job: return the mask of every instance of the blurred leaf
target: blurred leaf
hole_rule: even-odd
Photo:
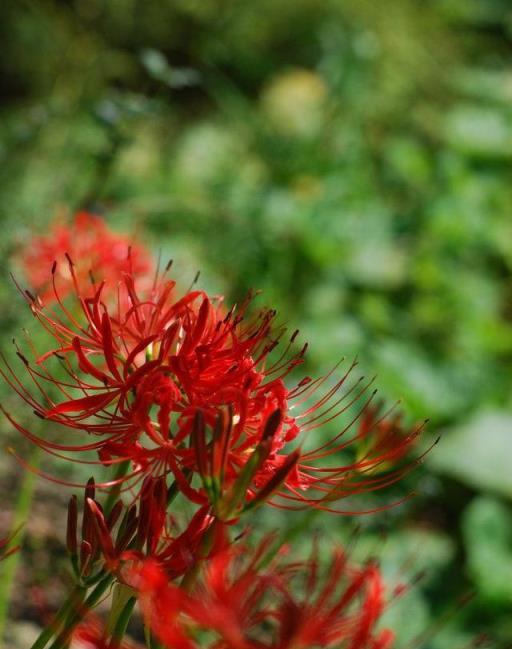
[[[429,455],[427,462],[436,470],[456,478],[475,488],[496,492],[512,498],[512,471],[510,470],[512,453],[512,414],[504,411],[485,411],[478,413],[467,422],[443,433],[441,441],[435,452]]]
[[[383,573],[391,587],[402,584],[406,586],[418,575],[422,576],[421,584],[427,584],[438,576],[439,572],[450,563],[455,554],[455,545],[453,540],[447,535],[434,529],[417,527],[403,530],[382,537],[378,537],[370,534],[359,539],[355,549],[356,556],[363,559],[377,552]]]
[[[480,497],[474,499],[464,512],[462,524],[467,554],[467,563],[469,572],[476,583],[482,596],[494,602],[512,604],[512,516],[509,508],[498,501],[490,498]]]
[[[454,86],[469,96],[490,101],[500,102],[506,107],[510,108],[510,104],[512,100],[512,72],[507,69],[492,69],[484,68],[467,67],[455,69],[452,75]]]
[[[389,628],[395,631],[397,647],[405,647],[408,643],[412,643],[417,637],[421,635],[431,622],[428,605],[423,595],[417,590],[413,589],[405,593],[400,599],[395,602],[392,601],[389,607],[385,611],[380,621],[381,628]]]
[[[160,81],[172,88],[181,88],[196,85],[200,82],[200,76],[198,72],[192,68],[174,67],[170,66],[165,56],[161,52],[154,49],[148,48],[141,51],[140,56],[140,60],[150,76],[156,80]]]
[[[389,340],[376,345],[372,366],[378,375],[379,385],[383,385],[388,393],[395,398],[403,400],[406,405],[414,415],[421,418],[439,416],[448,416],[457,411],[463,402],[463,397],[457,385],[443,367],[436,365],[424,354],[420,348],[406,341],[400,342],[393,340]]]
[[[287,135],[303,137],[314,135],[319,129],[323,121],[323,113],[327,92],[326,84],[321,77],[312,71],[304,69],[297,69],[280,75],[271,81],[264,90],[261,99],[262,111],[277,131]]]
[[[449,144],[465,154],[479,158],[511,159],[512,155],[512,124],[509,118],[497,109],[480,107],[468,105],[461,105],[451,110],[448,114],[445,121],[445,137]]]
[[[463,22],[468,22],[473,23],[478,26],[484,26],[488,24],[501,24],[509,6],[507,0],[486,0],[484,3],[479,0],[443,0],[438,3],[441,9],[449,16],[453,19],[457,19]]]
[[[150,75],[156,79],[160,79],[168,72],[169,66],[166,57],[160,52],[154,49],[143,49],[140,54],[140,60]]]
[[[407,269],[407,256],[404,250],[397,246],[385,241],[374,241],[370,239],[364,242],[360,242],[359,246],[352,251],[347,266],[349,272],[356,282],[369,286],[381,288],[394,288],[402,284],[405,278]]]

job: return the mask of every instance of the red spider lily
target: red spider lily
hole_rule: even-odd
[[[52,453],[99,450],[102,461],[131,459],[142,465],[150,464],[154,474],[176,471],[181,478],[178,462],[184,454],[183,443],[191,432],[195,413],[200,409],[207,422],[213,423],[221,408],[229,406],[233,414],[232,444],[238,443],[239,452],[244,454],[261,435],[261,429],[270,413],[280,406],[285,406],[287,392],[281,378],[265,383],[266,375],[257,370],[274,343],[269,340],[270,323],[275,314],[269,311],[261,313],[255,321],[243,324],[244,307],[236,318],[233,311],[227,314],[201,291],[191,291],[180,298],[175,298],[175,282],[160,282],[144,300],[138,297],[132,277],[127,275],[123,286],[132,307],[112,313],[102,301],[102,284],[92,298],[79,298],[84,327],[59,300],[60,314],[42,307],[37,300],[31,300],[32,311],[57,341],[57,347],[39,357],[33,367],[18,350],[40,394],[36,399],[22,384],[14,372],[7,367],[3,375],[39,416],[68,427],[97,435],[98,441],[83,445],[57,444],[20,429],[31,439]],[[55,378],[48,365],[56,357],[62,361],[65,378]],[[285,419],[286,428],[279,436],[289,438],[297,434],[293,420]],[[65,399],[56,405],[45,385],[52,385]],[[287,363],[290,368],[301,360],[298,355]]]
[[[97,616],[89,615],[85,620],[81,622],[72,634],[70,649],[114,649],[114,646],[108,638],[108,634],[103,623]],[[115,645],[115,649],[135,649],[139,646],[125,640]]]
[[[254,553],[246,552],[250,559],[244,561],[245,548],[234,546],[215,556],[205,567],[201,576],[189,592],[169,582],[165,574],[151,561],[136,568],[134,582],[147,623],[165,646],[180,649],[196,649],[196,644],[190,639],[204,629],[216,635],[209,647],[220,649],[310,649],[314,647],[335,647],[345,649],[388,649],[393,644],[393,635],[389,630],[377,631],[378,622],[385,605],[383,584],[377,567],[372,564],[358,569],[350,565],[342,553],[335,553],[326,580],[320,578],[318,564],[315,558],[306,563],[280,566],[274,559],[266,570],[260,569],[271,544],[267,538]],[[298,578],[303,581],[302,595],[297,597],[291,589]]]
[[[91,277],[95,280],[108,279],[115,286],[125,272],[130,272],[138,277],[151,274],[153,267],[153,263],[148,251],[139,244],[134,245],[128,237],[111,231],[101,217],[83,211],[77,213],[70,224],[60,221],[54,223],[49,233],[41,236],[33,237],[21,256],[20,261],[31,288],[37,292],[42,300],[46,302],[55,300],[50,271],[54,263],[58,262],[56,277],[58,284],[61,298],[75,290],[73,278],[66,263],[61,263],[66,256],[75,262],[74,275],[82,292],[90,292]]]
[[[36,398],[6,365],[3,376],[40,417],[95,437],[88,443],[60,443],[38,437],[9,418],[24,435],[52,454],[70,453],[73,460],[80,461],[79,451],[96,450],[102,463],[111,464],[131,460],[133,477],[148,474],[158,477],[172,474],[182,493],[199,506],[217,499],[216,514],[225,519],[238,513],[243,502],[257,504],[276,494],[271,503],[286,508],[314,506],[334,510],[329,504],[351,495],[386,487],[400,478],[411,466],[392,468],[411,448],[421,429],[400,433],[397,420],[392,424],[393,435],[381,432],[389,428],[370,411],[373,394],[367,395],[371,382],[361,380],[344,389],[355,363],[315,401],[315,394],[327,384],[335,370],[319,380],[303,379],[288,391],[283,380],[302,360],[306,348],[290,353],[297,331],[277,360],[271,356],[285,331],[275,325],[276,312],[264,309],[251,319],[246,314],[250,299],[226,314],[220,299],[212,300],[202,291],[194,290],[177,296],[175,283],[158,277],[149,291],[139,292],[132,275],[125,275],[116,308],[102,299],[103,283],[91,297],[82,297],[77,287],[79,316],[67,309],[55,288],[57,308],[49,310],[27,295],[34,314],[55,339],[58,346],[39,357],[34,366],[18,351],[39,393]],[[343,415],[348,420],[337,435],[314,450],[293,449],[293,441]],[[64,376],[57,378],[49,363],[61,360]],[[60,393],[62,399],[56,403],[46,386]],[[277,410],[280,414],[275,426],[269,424]],[[202,485],[194,485],[194,476],[199,474]],[[75,267],[69,262],[69,273],[75,278]],[[345,458],[342,464],[332,462],[332,457]],[[349,453],[353,447],[360,451],[358,456]],[[199,411],[202,424],[196,424]],[[355,416],[347,414],[356,407]]]
[[[373,562],[362,568],[357,568],[347,563],[347,558],[342,552],[336,552],[327,573],[327,580],[319,590],[318,585],[318,566],[315,558],[303,566],[299,566],[299,576],[303,579],[304,587],[292,590],[282,579],[279,587],[283,600],[275,612],[280,624],[279,648],[301,647],[308,648],[313,646],[332,647],[346,646],[352,649],[367,647],[383,649],[391,646],[394,636],[388,629],[377,633],[376,628],[385,606],[384,587],[378,567]],[[291,565],[292,579],[298,568]]]

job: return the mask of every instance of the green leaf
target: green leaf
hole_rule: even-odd
[[[429,455],[427,460],[434,469],[457,479],[475,488],[492,491],[512,498],[512,473],[511,468],[512,446],[512,414],[505,411],[482,411],[464,424],[444,433],[437,449]]]
[[[418,346],[406,340],[401,341],[389,339],[375,346],[374,354],[371,367],[375,369],[378,376],[379,384],[388,396],[403,400],[412,414],[418,418],[446,416],[453,415],[464,403],[464,396],[458,388],[455,380],[443,365],[434,363],[428,355]]]
[[[389,586],[394,586],[398,583],[407,583],[420,573],[424,574],[421,583],[424,584],[436,577],[439,572],[450,563],[455,554],[455,544],[449,536],[435,530],[419,528],[411,528],[394,533],[383,539],[372,535],[364,536],[358,540],[355,555],[362,560],[374,554],[378,554],[380,565],[385,579]]]
[[[445,136],[449,144],[465,154],[478,158],[505,159],[512,157],[512,125],[503,112],[493,108],[485,108],[469,105],[462,105],[455,108],[448,113],[445,123]]]
[[[468,570],[478,587],[482,596],[494,602],[512,603],[512,516],[510,510],[502,503],[497,500],[486,497],[479,497],[472,501],[464,513],[462,524],[464,539],[466,547]]]
[[[396,646],[406,646],[407,643],[412,643],[429,626],[430,618],[428,607],[424,597],[418,590],[412,589],[399,599],[393,602],[385,611],[380,621],[380,628],[391,628],[396,635]]]

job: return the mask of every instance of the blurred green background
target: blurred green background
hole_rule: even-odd
[[[62,211],[85,207],[101,210],[114,229],[134,231],[165,258],[174,257],[178,274],[187,281],[201,268],[203,286],[237,300],[250,287],[263,289],[262,302],[272,304],[310,343],[310,371],[323,372],[338,358],[358,355],[364,371],[377,374],[380,389],[391,401],[400,398],[411,421],[430,417],[429,435],[443,439],[398,494],[414,488],[419,495],[407,504],[372,518],[361,518],[356,553],[378,552],[390,581],[410,581],[422,570],[426,576],[388,611],[398,632],[398,648],[463,649],[485,632],[494,647],[512,647],[512,190],[512,4],[507,0],[259,0],[67,0],[18,1],[3,4],[1,22],[0,224],[2,326],[7,348],[10,334],[29,322],[8,278],[11,255]],[[348,520],[325,515],[303,523],[332,540],[342,539]],[[300,516],[284,517],[275,513],[267,516],[266,525],[301,525]],[[13,461],[4,458],[4,486],[12,477]],[[456,612],[458,597],[474,592],[474,599]],[[26,541],[35,553],[39,542],[35,534]],[[43,573],[24,582],[45,584]],[[1,400],[12,400],[1,387]]]

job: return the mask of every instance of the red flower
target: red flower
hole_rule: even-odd
[[[202,574],[190,592],[172,584],[154,562],[148,562],[137,568],[135,583],[146,622],[165,646],[192,649],[195,645],[190,638],[201,629],[213,632],[217,638],[208,646],[220,649],[309,649],[313,647],[335,647],[341,649],[389,649],[394,639],[389,630],[378,631],[377,626],[385,605],[383,584],[377,567],[373,563],[361,568],[350,565],[343,553],[335,553],[325,579],[321,578],[317,560],[281,566],[274,560],[265,571],[259,567],[267,557],[270,544],[267,538],[254,553],[241,546],[233,546],[207,563]]]
[[[37,399],[22,385],[14,372],[7,367],[4,376],[39,416],[74,429],[97,435],[99,440],[88,444],[56,444],[23,431],[27,436],[50,452],[100,450],[102,461],[130,458],[140,465],[151,464],[153,474],[162,474],[193,461],[192,454],[183,444],[191,432],[195,413],[200,409],[207,422],[213,424],[219,412],[226,407],[231,408],[234,423],[230,443],[237,444],[241,455],[258,441],[268,415],[278,407],[286,405],[286,392],[281,378],[264,384],[266,374],[259,372],[257,366],[263,362],[273,344],[269,338],[270,324],[275,314],[269,311],[263,312],[253,321],[243,322],[244,306],[236,318],[233,311],[226,315],[220,304],[214,305],[202,291],[192,291],[181,297],[175,297],[175,282],[161,281],[145,296],[139,297],[131,276],[126,276],[123,287],[131,305],[125,312],[102,302],[102,284],[92,298],[79,299],[83,324],[60,301],[58,310],[44,308],[35,300],[30,302],[34,314],[56,340],[58,346],[38,357],[34,366],[19,352],[40,393]],[[64,399],[56,405],[45,385],[56,387]],[[51,364],[60,359],[66,374],[58,379]],[[295,435],[293,420],[287,419],[287,429],[281,436]],[[301,360],[298,356],[287,363],[290,368]]]
[[[77,285],[82,294],[91,292],[91,280],[100,281],[108,278],[114,288],[124,273],[133,273],[136,277],[147,276],[152,272],[153,263],[148,251],[139,244],[133,244],[128,237],[112,232],[101,217],[83,211],[77,213],[70,224],[60,221],[55,222],[47,234],[32,238],[20,258],[24,272],[32,289],[36,291],[43,301],[51,303],[55,298],[50,271],[54,263],[57,263],[54,279],[58,285],[61,298],[76,290]],[[74,278],[72,275],[66,257],[72,260],[74,265]]]
[[[327,384],[333,373],[314,381],[307,377],[288,390],[283,380],[302,360],[306,347],[290,353],[298,332],[294,333],[282,354],[275,359],[274,352],[285,331],[275,325],[276,313],[264,309],[251,318],[246,315],[250,300],[226,313],[220,299],[210,299],[203,291],[193,290],[177,296],[175,283],[160,277],[148,291],[138,291],[132,274],[124,276],[116,306],[103,301],[103,283],[90,298],[77,295],[80,315],[64,306],[56,290],[57,307],[49,310],[28,296],[34,314],[56,340],[56,347],[37,358],[35,367],[18,351],[38,391],[37,398],[22,385],[15,372],[7,367],[3,376],[39,416],[75,431],[85,431],[95,438],[87,443],[59,443],[33,435],[10,418],[13,424],[30,439],[52,454],[69,453],[74,461],[80,461],[79,451],[96,450],[104,464],[132,461],[132,477],[147,474],[157,477],[171,474],[185,496],[201,506],[217,500],[216,514],[225,519],[235,516],[245,507],[272,498],[272,503],[283,508],[314,506],[332,510],[331,503],[351,495],[384,487],[398,480],[411,466],[393,468],[413,444],[421,428],[402,433],[394,419],[393,434],[384,433],[382,421],[368,419],[374,393],[367,394],[372,382],[358,381],[345,389],[355,363],[315,401],[313,396]],[[333,438],[311,451],[297,446],[307,434],[341,416],[347,420]],[[60,360],[64,373],[56,377],[52,363]],[[56,402],[45,385],[59,391],[62,399]]]
[[[275,614],[280,624],[279,649],[298,648],[308,649],[313,646],[332,647],[348,646],[352,649],[366,647],[381,648],[390,646],[393,638],[391,632],[387,630],[382,633],[376,631],[377,624],[384,610],[384,586],[377,566],[371,563],[365,567],[357,568],[347,563],[347,559],[343,553],[338,552],[334,556],[327,572],[328,578],[320,589],[317,582],[318,566],[315,558],[304,566],[300,566],[298,571],[304,582],[303,587],[292,590],[282,579],[280,586],[282,601]],[[292,567],[292,571],[296,572],[298,568]]]

